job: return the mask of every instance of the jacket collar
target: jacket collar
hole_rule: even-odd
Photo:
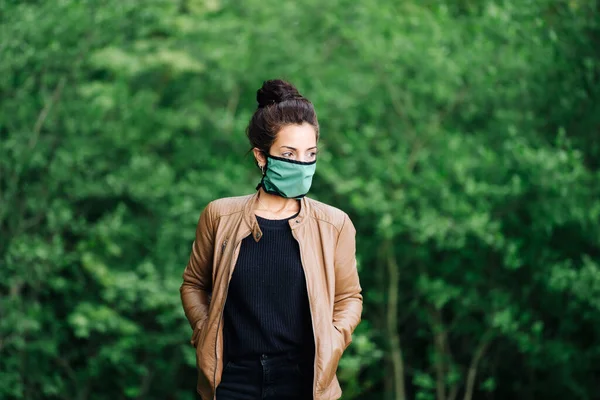
[[[258,242],[262,236],[262,233],[255,215],[254,210],[258,201],[259,192],[258,190],[253,195],[249,196],[244,206],[243,214],[243,219],[248,228],[250,229],[254,240]],[[310,214],[310,201],[306,196],[298,201],[300,201],[300,210],[297,216],[289,220],[289,223],[292,230],[300,227],[307,221]]]

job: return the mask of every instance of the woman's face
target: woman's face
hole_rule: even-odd
[[[288,125],[281,129],[277,134],[276,139],[271,146],[268,153],[272,156],[303,162],[311,162],[316,160],[317,150],[317,145],[316,132],[313,126],[307,123],[300,125]],[[254,153],[260,165],[266,165],[266,158],[259,150],[255,148]]]

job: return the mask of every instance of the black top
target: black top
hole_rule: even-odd
[[[305,277],[301,261],[298,243],[293,236],[289,224],[289,218],[280,220],[270,220],[256,216],[263,235],[257,243],[251,235],[242,240],[240,251],[230,283],[224,311],[224,333],[226,357],[230,359],[253,357],[262,354],[271,354],[309,350],[313,344],[313,335]]]

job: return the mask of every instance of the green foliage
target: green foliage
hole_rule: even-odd
[[[495,398],[595,399],[599,360],[600,292],[600,135],[600,8],[597,1],[533,1],[355,2],[344,0],[299,2],[202,0],[14,2],[0,1],[0,307],[0,399],[193,399],[196,360],[188,342],[191,332],[181,310],[178,289],[200,211],[213,198],[250,193],[258,180],[243,131],[255,107],[255,92],[265,78],[289,78],[315,104],[321,121],[321,148],[312,196],[348,211],[357,227],[358,259],[365,300],[363,320],[338,370],[346,399],[397,399],[400,392],[411,399]]]

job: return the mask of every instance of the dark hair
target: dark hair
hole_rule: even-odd
[[[283,80],[277,79],[265,81],[257,93],[258,107],[251,119],[246,130],[252,148],[256,147],[266,154],[275,140],[278,132],[287,125],[309,123],[314,127],[318,140],[319,134],[319,128],[316,113],[312,104],[308,99],[304,98],[292,84]]]

